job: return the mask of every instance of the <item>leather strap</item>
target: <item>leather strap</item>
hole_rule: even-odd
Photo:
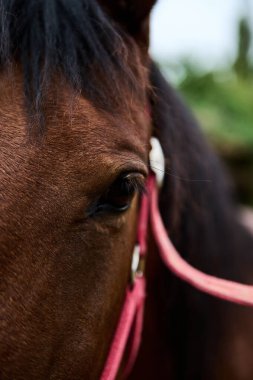
[[[181,257],[169,239],[168,234],[163,224],[158,207],[158,197],[155,177],[152,173],[148,180],[148,190],[150,198],[150,212],[151,226],[155,240],[159,249],[160,255],[165,265],[178,277],[191,285],[197,289],[208,294],[224,300],[239,304],[245,305],[253,307],[253,285],[246,285],[208,275],[193,267]]]
[[[116,377],[120,367],[124,353],[130,335],[132,332],[132,337],[128,359],[124,370],[123,371],[123,376],[126,377],[130,372],[135,362],[141,340],[141,336],[143,324],[143,320],[145,299],[145,294],[146,284],[144,274],[140,271],[139,273],[137,267],[137,272],[133,281],[128,286],[123,307],[116,331],[114,336],[104,369],[100,380],[114,380]],[[147,241],[147,232],[149,216],[149,200],[147,194],[144,194],[141,200],[141,204],[138,224],[137,239],[139,247],[140,261],[144,259],[146,255]]]
[[[224,300],[239,304],[253,307],[253,286],[246,285],[218,278],[204,273],[193,267],[182,258],[176,250],[169,238],[161,218],[158,205],[158,192],[154,173],[150,173],[147,183],[147,194],[143,194],[140,211],[137,237],[140,248],[140,255],[142,259],[146,256],[147,240],[147,234],[148,220],[150,219],[152,232],[159,250],[160,255],[165,265],[178,277],[199,290],[208,294]],[[130,333],[132,337],[128,360],[123,374],[125,378],[130,373],[136,358],[141,340],[145,298],[145,279],[143,273],[137,273],[133,285],[129,285],[126,294],[125,300],[118,325],[102,375],[100,380],[114,380],[119,370]]]

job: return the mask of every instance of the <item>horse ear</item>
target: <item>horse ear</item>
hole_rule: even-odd
[[[98,0],[102,6],[117,23],[129,34],[135,39],[140,46],[147,49],[149,44],[149,18],[152,8],[156,2],[156,0]]]

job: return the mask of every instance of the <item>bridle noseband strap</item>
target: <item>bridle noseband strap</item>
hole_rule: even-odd
[[[114,336],[103,372],[100,380],[114,380],[116,377],[120,367],[124,353],[130,335],[132,332],[132,337],[128,359],[123,372],[124,379],[129,374],[135,362],[138,352],[141,340],[145,299],[145,294],[146,282],[142,268],[137,265],[135,269],[135,273],[131,272],[131,281],[126,292],[125,300],[118,325]],[[141,200],[141,204],[138,225],[137,238],[138,244],[134,250],[133,256],[135,256],[137,249],[139,257],[139,265],[145,260],[147,244],[147,234],[149,215],[148,217],[149,205],[149,199],[145,193]]]
[[[141,201],[137,238],[138,238],[140,261],[144,259],[146,254],[148,221],[150,218],[151,227],[155,241],[158,247],[160,255],[166,267],[172,271],[176,276],[199,290],[208,294],[224,300],[239,304],[253,307],[253,286],[246,285],[218,278],[208,275],[193,267],[182,258],[176,250],[169,238],[160,215],[158,204],[158,194],[155,174],[151,172],[147,181],[147,194],[144,194]],[[102,375],[100,380],[114,380],[119,370],[123,356],[130,335],[132,336],[128,360],[123,374],[125,378],[130,372],[134,364],[138,351],[141,339],[145,298],[145,280],[143,272],[136,267],[136,272],[132,277],[135,281],[130,284],[127,290],[125,300],[118,325]]]
[[[145,280],[143,276],[142,278],[137,278],[133,289],[127,289],[126,295],[122,311],[110,350],[101,378],[101,380],[113,380],[115,379],[119,369],[131,330],[133,327],[133,339],[128,361],[124,370],[124,378],[130,372],[135,361],[140,343],[143,319],[145,291]]]

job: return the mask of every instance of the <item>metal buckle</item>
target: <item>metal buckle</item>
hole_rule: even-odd
[[[133,286],[135,282],[136,277],[142,277],[144,273],[145,264],[145,260],[143,256],[140,255],[140,248],[139,244],[136,244],[134,248],[132,259],[131,268],[131,285]]]

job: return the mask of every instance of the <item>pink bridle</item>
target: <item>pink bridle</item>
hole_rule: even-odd
[[[139,256],[139,264],[141,264],[145,257],[147,249],[146,243],[147,237],[148,222],[150,217],[151,228],[162,259],[164,263],[176,276],[190,284],[197,289],[201,291],[227,301],[239,304],[253,307],[253,286],[249,286],[208,275],[193,267],[184,260],[181,257],[171,242],[162,221],[158,206],[158,195],[155,176],[152,172],[147,180],[147,193],[142,196],[139,219],[137,240],[139,245],[135,250],[134,254]],[[133,274],[133,283],[129,285],[127,290],[124,304],[118,324],[101,378],[101,380],[114,380],[121,366],[123,355],[131,332],[131,345],[127,363],[123,372],[123,376],[127,377],[131,370],[135,361],[138,351],[141,339],[143,321],[145,297],[145,277],[140,265],[137,264]]]

